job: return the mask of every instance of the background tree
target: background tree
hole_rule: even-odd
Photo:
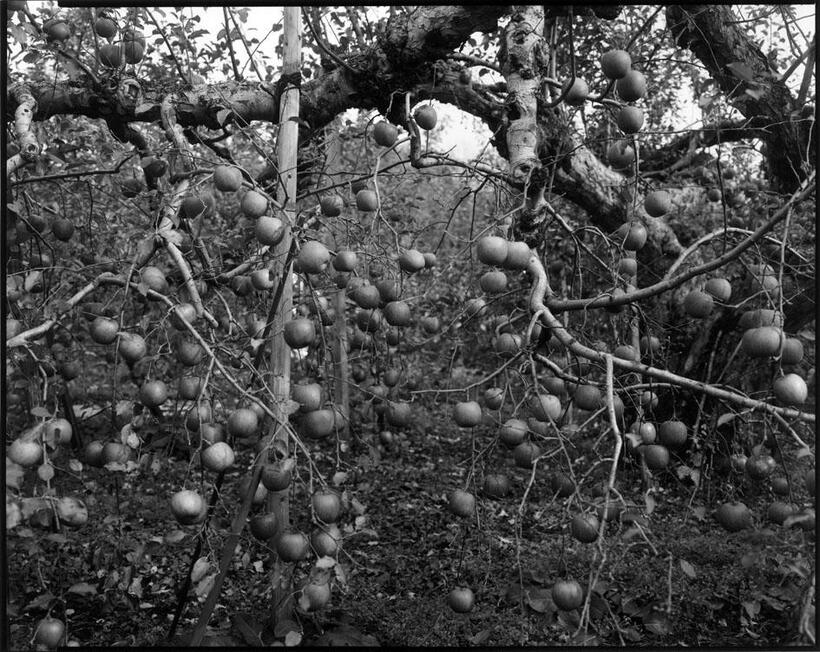
[[[814,226],[814,46],[789,7],[673,6],[310,7],[278,13],[224,7],[215,38],[193,11],[164,8],[102,9],[19,2],[7,4],[6,306],[8,523],[25,541],[37,527],[84,526],[90,514],[65,483],[110,482],[117,508],[116,553],[125,543],[120,492],[168,471],[174,479],[161,498],[181,527],[159,538],[166,545],[190,541],[194,549],[174,604],[173,637],[191,590],[204,601],[191,642],[201,642],[238,556],[249,569],[248,530],[272,555],[252,567],[269,575],[270,620],[257,627],[235,615],[234,625],[248,643],[302,640],[308,613],[326,612],[332,596],[348,586],[345,554],[374,532],[364,473],[388,459],[411,459],[425,449],[422,434],[450,432],[468,459],[465,472],[441,487],[453,515],[465,517],[459,563],[445,570],[447,602],[457,614],[483,609],[470,542],[490,547],[492,527],[469,529],[477,505],[514,497],[517,597],[566,634],[620,644],[673,633],[672,601],[639,598],[598,582],[623,552],[606,523],[617,508],[619,528],[657,553],[645,522],[669,490],[700,519],[709,505],[723,528],[738,532],[752,525],[750,507],[786,528],[778,543],[811,559],[813,522]],[[557,515],[558,531],[592,545],[542,580],[524,578],[530,529],[544,511]],[[68,594],[97,594],[97,587],[76,583],[58,596],[46,591],[38,605],[50,611],[34,637],[45,646],[62,640]],[[789,636],[812,640],[813,570],[802,573],[796,593],[780,600],[796,615]],[[451,143],[458,119],[471,125],[483,149],[470,158]],[[149,545],[145,541],[117,587],[140,604],[132,577]],[[680,117],[696,101],[703,123],[681,128]],[[760,614],[762,596],[743,602],[747,621]],[[261,16],[271,21],[261,41],[247,27]],[[263,44],[278,38],[271,57]],[[28,554],[45,554],[33,540]]]

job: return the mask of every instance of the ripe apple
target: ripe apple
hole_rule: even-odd
[[[771,326],[762,326],[755,328],[750,328],[744,332],[741,341],[741,350],[751,357],[756,358],[763,358],[775,356],[780,349],[782,339],[784,338],[782,331],[778,328]]]
[[[344,272],[350,272],[354,271],[358,263],[358,259],[356,253],[350,250],[339,250],[333,260],[333,266],[337,271]]]
[[[328,489],[320,489],[315,492],[311,498],[312,507],[316,518],[325,523],[332,523],[338,520],[342,508],[341,501],[337,493]]]
[[[610,79],[616,80],[625,77],[631,69],[631,58],[628,52],[620,49],[614,49],[604,53],[601,57],[600,63],[604,75]]]
[[[502,266],[507,258],[508,250],[508,240],[499,236],[485,236],[478,240],[476,249],[478,260],[485,264],[490,265]]]
[[[98,53],[100,62],[103,65],[112,68],[117,68],[121,65],[123,58],[123,47],[119,44],[107,43],[100,46]]]
[[[133,364],[145,356],[147,352],[147,346],[144,339],[138,334],[127,332],[121,332],[119,335],[118,349],[119,353],[126,362]]]
[[[485,405],[490,409],[495,410],[499,409],[503,403],[504,395],[504,390],[499,387],[490,387],[485,391],[484,396]]]
[[[669,193],[664,190],[656,190],[648,193],[644,199],[644,209],[651,217],[660,217],[671,211],[671,199]]]
[[[640,72],[636,70],[629,70],[625,75],[616,81],[615,87],[618,94],[623,101],[632,102],[639,100],[646,94],[647,84],[645,76]]]
[[[526,441],[517,445],[513,450],[513,459],[517,467],[528,469],[532,467],[535,459],[541,455],[541,450],[535,443]]]
[[[321,409],[305,413],[302,418],[302,426],[307,436],[313,439],[321,439],[330,435],[335,431],[336,423],[336,413],[331,409]]]
[[[563,408],[560,399],[555,395],[541,393],[534,396],[530,399],[529,406],[532,413],[535,418],[541,421],[555,421],[559,420],[563,412]]]
[[[633,106],[623,106],[618,112],[616,116],[616,122],[620,130],[626,134],[633,134],[639,132],[643,125],[644,121],[644,115],[642,110]]]
[[[73,222],[66,218],[57,218],[52,225],[52,232],[57,239],[64,242],[70,240],[74,232],[75,228]]]
[[[485,495],[491,498],[504,498],[509,492],[511,487],[509,480],[504,474],[490,474],[485,477],[483,485],[483,490]]]
[[[310,548],[309,540],[304,533],[295,531],[281,533],[276,543],[276,549],[279,556],[284,562],[295,562],[306,558],[309,552]]]
[[[251,219],[259,218],[266,213],[268,208],[268,200],[266,196],[254,190],[249,190],[243,197],[240,203],[240,207],[245,216]]]
[[[117,335],[119,328],[118,324],[115,320],[100,316],[94,319],[90,326],[90,335],[93,341],[99,344],[111,344],[117,339]]]
[[[514,270],[522,270],[526,268],[532,255],[532,251],[530,247],[526,242],[520,241],[507,241],[507,253],[501,266],[507,269]]]
[[[457,403],[454,407],[453,416],[454,420],[458,426],[468,428],[473,427],[481,423],[482,413],[480,405],[475,401],[465,401]]]
[[[229,434],[234,437],[241,438],[247,438],[257,434],[259,427],[259,420],[255,411],[249,408],[238,408],[231,413],[227,420],[227,429]]]
[[[600,389],[594,385],[579,385],[573,396],[573,400],[578,408],[584,410],[597,410],[603,407],[604,402]]]
[[[456,515],[462,517],[471,517],[475,511],[475,497],[470,493],[460,489],[456,489],[448,495],[448,506],[451,512]]]
[[[729,281],[724,278],[715,277],[708,280],[705,285],[704,290],[716,300],[723,303],[727,302],[731,296],[732,292],[732,287]]]
[[[282,240],[285,234],[286,226],[284,222],[278,218],[264,215],[256,219],[254,231],[255,237],[260,244],[270,246],[275,246]]]
[[[404,250],[399,256],[398,261],[399,267],[404,271],[411,274],[424,269],[425,265],[424,257],[422,253],[415,249]]]
[[[723,528],[730,532],[736,532],[751,526],[752,519],[750,511],[746,505],[741,502],[733,502],[720,505],[717,509],[715,515],[717,521]]]
[[[615,231],[614,238],[615,242],[623,247],[625,250],[634,251],[640,250],[646,243],[648,236],[647,230],[641,222],[635,221],[631,221],[622,225]]]
[[[324,582],[318,583],[314,582],[310,582],[303,587],[302,592],[302,596],[306,605],[306,611],[312,612],[317,611],[326,607],[330,600],[331,596],[331,590],[329,582]]]
[[[214,169],[213,178],[215,187],[222,192],[235,192],[241,187],[243,177],[241,172],[237,167],[230,165],[219,165]]]
[[[376,124],[373,130],[373,136],[376,143],[383,147],[392,147],[396,142],[398,135],[398,129],[392,124],[384,120],[377,123]]]
[[[583,604],[584,595],[583,590],[579,583],[574,580],[560,580],[553,585],[552,590],[552,594],[553,600],[559,609],[567,611],[575,609],[579,607]]]
[[[24,467],[32,467],[40,463],[42,459],[42,448],[41,444],[35,441],[19,439],[14,440],[7,451],[7,455],[10,460]]]
[[[373,212],[377,210],[379,205],[378,198],[374,190],[366,189],[359,190],[356,194],[356,203],[358,210],[365,212]]]
[[[308,346],[313,343],[316,337],[316,332],[312,320],[303,317],[292,320],[285,324],[283,336],[286,343],[292,348],[296,349]]]
[[[330,262],[330,253],[326,247],[320,242],[312,240],[304,243],[299,252],[297,259],[303,273],[312,274],[318,274],[324,271]]]
[[[502,292],[506,289],[508,280],[505,273],[501,271],[488,271],[480,277],[479,284],[481,290],[489,294],[497,294]]]
[[[599,521],[593,514],[576,514],[570,523],[570,530],[572,537],[583,543],[592,543],[597,539],[600,525]]]
[[[414,120],[419,127],[425,130],[431,130],[437,125],[437,114],[434,108],[429,105],[425,105],[416,109],[413,115]]]
[[[685,445],[688,438],[687,426],[682,421],[675,419],[671,419],[660,423],[658,430],[658,436],[660,444],[669,448],[677,449]]]
[[[221,472],[233,466],[235,459],[235,455],[230,445],[224,442],[217,442],[210,445],[202,451],[201,458],[203,466],[207,469],[217,473]]]
[[[447,604],[455,613],[467,613],[472,610],[475,602],[475,597],[473,592],[470,588],[464,587],[458,587],[450,591],[447,597]]]
[[[661,470],[668,466],[670,459],[668,448],[664,445],[658,444],[641,445],[638,450],[642,452],[647,466],[650,470]]]
[[[330,524],[314,530],[311,535],[311,544],[317,556],[335,556],[339,549],[341,541],[343,537],[341,530],[334,524]]]
[[[796,338],[791,338],[787,337],[786,336],[781,355],[781,363],[784,365],[798,365],[802,360],[804,355],[803,344]]]
[[[63,640],[65,632],[65,624],[61,620],[51,617],[47,617],[40,620],[37,626],[34,638],[35,642],[48,648],[57,648]]]
[[[254,516],[249,521],[249,528],[251,533],[256,539],[264,541],[271,539],[276,535],[279,528],[279,520],[275,513],[271,512]]]
[[[344,207],[344,201],[339,195],[333,194],[325,195],[320,198],[320,209],[323,215],[327,217],[338,217],[341,213]]]
[[[564,101],[571,106],[582,106],[589,96],[589,87],[585,81],[576,77],[570,86],[570,80],[567,80],[562,87],[562,93],[565,93]]]
[[[773,386],[774,395],[780,402],[786,405],[802,405],[806,400],[808,396],[808,389],[805,381],[798,375],[794,373],[789,373],[775,380]]]
[[[388,324],[395,326],[406,326],[411,324],[412,320],[412,314],[409,305],[403,301],[391,301],[385,305],[383,312],[384,317]]]
[[[190,490],[180,490],[173,495],[171,499],[171,512],[180,524],[185,525],[192,525],[201,522],[205,518],[207,511],[207,507],[205,501],[197,492]]]

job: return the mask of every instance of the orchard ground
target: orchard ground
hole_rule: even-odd
[[[511,479],[512,491],[506,499],[479,499],[478,519],[456,519],[447,508],[446,494],[463,484],[469,469],[469,442],[483,447],[495,434],[483,425],[472,434],[432,411],[420,411],[417,427],[394,431],[394,441],[385,449],[373,429],[356,438],[357,466],[344,486],[355,502],[339,522],[346,534],[339,557],[346,583],[336,581],[328,610],[299,616],[305,643],[346,645],[499,646],[577,644],[578,610],[562,613],[553,602],[550,589],[556,580],[570,576],[586,586],[594,544],[581,544],[569,535],[566,502],[552,493],[548,465],[537,469],[518,533],[514,521],[532,473],[514,465],[505,449],[496,450],[492,462]],[[728,534],[715,522],[708,498],[672,468],[661,475],[656,507],[648,515],[642,494],[628,488],[640,486],[639,468],[627,461],[619,486],[627,503],[638,507],[638,525],[622,522],[607,525],[608,564],[591,602],[594,643],[653,647],[675,645],[780,646],[793,635],[804,584],[814,564],[806,552],[813,533],[766,522],[766,509],[775,497],[766,483],[755,483],[743,474],[724,469],[719,476],[734,485],[755,516],[755,528]],[[86,646],[165,646],[180,586],[191,565],[197,527],[179,528],[169,515],[168,502],[187,474],[187,454],[167,455],[159,451],[143,460],[143,468],[130,474],[87,468],[66,482],[64,493],[83,496],[91,518],[80,528],[51,532],[35,527],[15,529],[8,538],[9,604],[12,649],[27,649],[35,626],[57,596],[65,601],[52,613],[66,616],[69,637]],[[269,552],[245,530],[205,640],[208,645],[245,646],[259,643],[254,638],[269,615]],[[245,451],[225,480],[226,491],[209,526],[202,555],[219,551],[250,453]],[[213,564],[192,585],[174,644],[181,644],[194,626]],[[477,603],[469,614],[456,614],[446,607],[446,594],[457,584],[473,588]],[[302,490],[293,496],[293,505],[305,505],[309,500]],[[576,443],[581,454],[595,443],[585,439]],[[307,528],[306,515],[295,512],[294,522]],[[331,463],[330,455],[318,454],[320,468]]]

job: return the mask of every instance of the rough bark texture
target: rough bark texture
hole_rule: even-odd
[[[506,136],[510,175],[519,182],[526,181],[534,170],[540,167],[540,161],[537,155],[537,134],[538,104],[541,80],[547,65],[547,54],[541,33],[544,26],[544,15],[542,7],[534,5],[515,8],[503,36],[503,47],[499,57],[502,62],[502,70],[507,82],[507,96],[506,105],[507,123]]]
[[[667,10],[667,22],[678,45],[690,49],[706,68],[730,101],[747,119],[764,118],[768,125],[762,133],[767,147],[767,156],[770,178],[783,192],[793,192],[814,166],[816,147],[813,137],[808,143],[798,115],[792,115],[799,108],[786,85],[778,79],[778,74],[771,69],[766,56],[752,41],[729,5],[672,5]],[[811,144],[810,160],[806,160],[806,149]]]

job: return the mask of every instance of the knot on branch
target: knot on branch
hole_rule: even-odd
[[[132,113],[137,106],[141,103],[142,97],[142,87],[136,79],[130,78],[121,79],[116,90],[116,97],[120,113]]]

